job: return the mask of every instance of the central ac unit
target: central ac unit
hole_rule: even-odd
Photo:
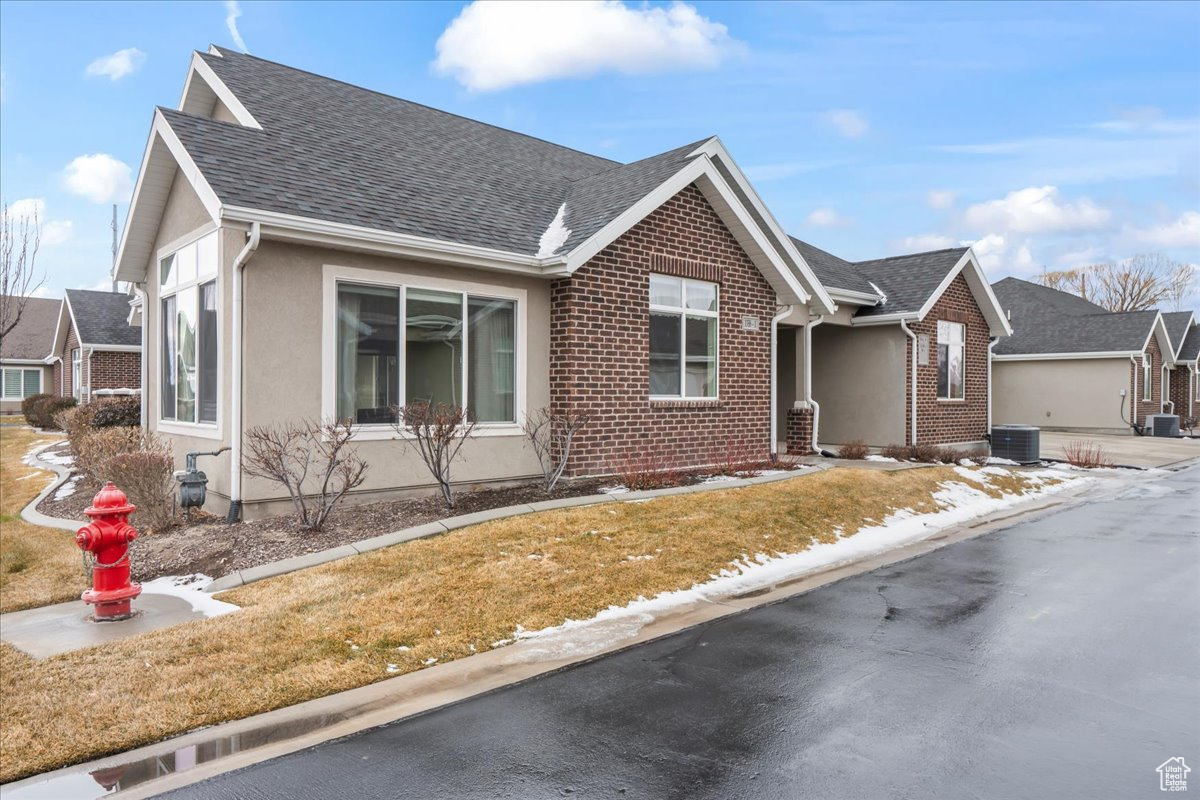
[[[991,453],[993,457],[1010,460],[1020,464],[1028,464],[1040,461],[1040,429],[1030,425],[1007,424],[993,427],[991,433]]]
[[[1157,437],[1180,437],[1180,416],[1171,414],[1157,414],[1155,415],[1147,415],[1146,420],[1146,428],[1150,435]]]

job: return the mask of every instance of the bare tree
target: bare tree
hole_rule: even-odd
[[[1105,262],[1077,269],[1044,273],[1039,280],[1044,285],[1072,293],[1114,312],[1138,311],[1155,308],[1167,302],[1178,310],[1188,297],[1196,279],[1196,271],[1193,265],[1172,260],[1161,252],[1139,254],[1119,263]]]
[[[40,245],[41,227],[36,206],[30,213],[13,217],[9,204],[3,204],[0,214],[0,339],[7,335],[18,323],[24,311],[28,298],[45,283],[45,273],[38,274],[36,268],[36,256]]]
[[[451,466],[466,440],[472,436],[477,422],[460,406],[422,401],[394,408],[395,416],[392,426],[400,434],[400,438],[412,446],[419,454],[437,483],[447,506],[453,508],[454,502],[451,484]]]
[[[304,420],[297,422],[252,427],[246,431],[246,454],[243,461],[246,474],[267,479],[282,485],[291,497],[301,531],[319,531],[340,500],[350,491],[361,485],[365,479],[366,465],[349,446],[352,430],[349,420],[330,420],[322,422]]]
[[[529,443],[539,461],[543,474],[543,488],[548,493],[553,491],[566,468],[575,435],[590,422],[590,413],[569,411],[554,411],[547,406],[526,415],[522,428]]]

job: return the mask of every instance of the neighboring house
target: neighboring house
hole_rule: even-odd
[[[21,400],[32,395],[54,392],[52,363],[56,329],[62,304],[61,299],[28,298],[18,323],[0,342],[0,414],[20,413]]]
[[[813,398],[819,411],[820,443],[833,445],[859,439],[873,446],[913,443],[951,445],[972,449],[986,449],[990,423],[989,344],[1010,332],[1003,313],[971,249],[965,247],[852,263],[796,239],[792,240],[839,306],[837,313],[810,324]],[[805,435],[801,417],[791,413],[788,446]],[[781,353],[806,352],[798,329],[794,346],[783,346]],[[793,400],[783,385],[780,398]]]
[[[1171,413],[1179,414],[1181,418],[1194,420],[1193,425],[1200,427],[1200,340],[1200,323],[1191,311],[1163,313],[1163,317],[1170,341],[1175,346],[1175,366],[1166,374],[1167,388],[1165,395],[1171,406]]]
[[[54,363],[53,393],[76,398],[82,404],[105,396],[137,394],[141,387],[141,351],[142,327],[131,320],[131,297],[124,293],[72,289],[66,291],[54,337],[53,359]]]
[[[1028,424],[1054,430],[1118,433],[1133,433],[1133,425],[1143,426],[1146,415],[1163,413],[1165,404],[1163,389],[1167,372],[1175,366],[1175,355],[1162,314],[1156,310],[1114,313],[1077,296],[1015,278],[1006,278],[992,285],[995,294],[1008,316],[1014,333],[993,348],[994,422]]]
[[[527,413],[544,406],[589,414],[591,422],[576,438],[567,473],[575,477],[610,473],[629,460],[685,467],[710,463],[732,445],[756,454],[811,450],[815,407],[808,332],[842,312],[715,136],[626,165],[222,48],[194,55],[178,110],[157,108],[118,257],[116,278],[135,283],[145,339],[145,424],[173,442],[180,462],[187,451],[233,450],[204,461],[214,511],[239,502],[249,516],[284,509],[280,488],[242,473],[239,460],[247,430],[277,422],[334,417],[354,419],[357,451],[370,467],[354,500],[374,500],[432,486],[424,466],[389,425],[393,406],[424,400],[464,405],[480,424],[453,471],[457,483],[476,485],[524,480],[541,473],[520,427]],[[975,298],[988,292],[972,257],[962,253],[938,275],[953,284],[960,274]],[[937,314],[918,306],[895,306],[894,331],[909,321],[933,338]],[[938,372],[933,364],[917,381],[933,387]],[[851,305],[874,306],[884,298],[872,293]],[[984,426],[972,424],[966,438],[980,439]],[[968,392],[986,384],[968,375]]]

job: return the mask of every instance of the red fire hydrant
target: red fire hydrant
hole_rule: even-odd
[[[83,512],[92,519],[91,523],[79,529],[75,540],[81,549],[93,555],[93,588],[84,592],[81,597],[84,602],[95,606],[94,617],[97,622],[127,619],[132,616],[131,600],[142,592],[142,585],[130,583],[129,545],[138,535],[136,529],[127,523],[129,515],[137,509],[129,503],[126,494],[109,481],[94,497],[92,505]]]

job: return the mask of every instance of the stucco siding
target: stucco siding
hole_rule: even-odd
[[[853,328],[835,325],[822,325],[813,329],[812,356],[813,396],[820,406],[819,437],[821,443],[837,444],[852,440],[863,440],[873,447],[904,442],[905,420],[906,338],[898,326]]]
[[[1122,398],[1121,391],[1129,391],[1130,362],[1127,358],[1099,359],[1016,361],[994,361],[993,366],[993,420],[995,424],[1027,424],[1050,429],[1126,432],[1128,428],[1122,417],[1123,407],[1128,414],[1128,397]]]

